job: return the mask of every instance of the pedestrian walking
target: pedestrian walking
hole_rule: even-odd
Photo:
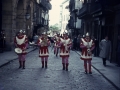
[[[80,47],[82,50],[80,59],[84,61],[84,67],[86,75],[87,73],[92,74],[91,67],[92,53],[93,48],[94,50],[95,45],[93,41],[90,37],[89,33],[86,33],[85,38],[81,38]]]
[[[14,40],[14,41],[16,48],[20,49],[22,52],[18,54],[19,60],[19,68],[21,68],[25,69],[25,63],[26,53],[27,55],[26,46],[28,45],[26,45],[28,42],[27,36],[24,34],[23,35],[23,30],[20,30],[18,34],[16,36]]]
[[[33,38],[33,43],[36,44],[37,44],[37,42],[39,37],[35,32]],[[35,48],[38,48],[36,47],[38,46],[34,45]]]
[[[39,38],[37,43],[40,48],[39,51],[39,57],[41,58],[42,68],[44,68],[44,65],[46,69],[48,67],[47,63],[48,65],[48,61],[49,53],[48,48],[50,44],[50,42],[46,33],[45,32],[41,34],[43,35]]]
[[[59,48],[60,40],[60,34],[58,32],[54,40],[54,53],[56,56],[57,58],[59,50],[60,46]]]
[[[60,38],[60,56],[62,59],[63,70],[69,71],[68,70],[69,60],[70,48],[72,44],[72,40],[71,42],[70,38],[68,38],[68,34],[65,32],[64,31],[63,36],[64,37]]]
[[[102,40],[101,41],[99,44],[100,52],[99,57],[101,57],[103,61],[103,65],[106,66],[106,60],[109,60],[111,55],[111,42],[108,38],[108,36],[104,36],[106,37]]]
[[[34,32],[33,41],[35,44],[36,44],[38,40],[38,35],[35,33]]]

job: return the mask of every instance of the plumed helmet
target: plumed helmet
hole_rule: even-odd
[[[23,30],[20,30],[19,33],[23,33]]]
[[[85,36],[89,36],[88,37],[91,35],[87,32]]]
[[[22,32],[25,33],[25,30]]]
[[[67,35],[68,33],[67,32],[63,32],[63,35]]]

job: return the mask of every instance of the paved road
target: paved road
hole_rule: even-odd
[[[79,58],[79,55],[75,53],[77,52],[71,51],[69,70],[70,71],[63,71],[62,69],[61,58],[54,55],[53,52],[50,51],[50,55],[49,59],[48,68],[46,69],[42,69],[41,66],[41,62],[39,57],[38,56],[38,50],[32,52],[27,55],[26,68],[27,69],[18,69],[18,62],[17,60],[1,68],[0,69],[0,90],[116,90],[113,86],[100,75],[97,71],[93,69],[93,74],[91,75],[84,74],[83,63]]]

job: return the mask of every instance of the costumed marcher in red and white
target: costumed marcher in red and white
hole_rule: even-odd
[[[23,30],[20,30],[18,34],[16,36],[14,40],[14,41],[16,48],[20,48],[22,51],[22,53],[20,54],[18,54],[19,60],[19,66],[20,64],[19,68],[23,67],[21,68],[25,69],[25,57],[27,53],[26,50],[27,45],[28,41],[28,39],[26,35],[24,34]]]
[[[55,35],[54,44],[54,53],[57,57],[58,55],[59,50],[60,46],[59,48],[60,40],[60,34],[58,32],[56,36]]]
[[[49,51],[48,48],[50,44],[50,42],[48,38],[46,33],[45,32],[41,34],[43,35],[39,38],[37,43],[40,48],[39,53],[39,57],[41,58],[42,68],[44,68],[44,65],[46,69],[47,67],[48,59],[49,55]]]
[[[84,66],[86,75],[89,71],[89,75],[90,74],[92,74],[91,67],[92,53],[92,51],[95,47],[95,45],[93,41],[90,37],[89,32],[88,34],[87,32],[85,37],[81,39],[80,46],[82,50],[80,59],[84,61]],[[88,66],[87,64],[88,62]],[[89,66],[89,70],[88,69]]]
[[[63,70],[69,71],[68,70],[69,60],[70,48],[72,44],[72,42],[70,38],[68,38],[68,36],[66,32],[65,33],[64,31],[63,36],[64,37],[60,38],[60,56],[62,59]]]

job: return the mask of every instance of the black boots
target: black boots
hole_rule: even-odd
[[[47,68],[47,61],[45,61],[45,68]]]
[[[23,62],[19,61],[19,70],[22,66],[22,63]]]
[[[47,68],[47,62],[46,60],[44,64],[44,61],[42,61],[42,68],[45,68],[43,67]]]
[[[19,70],[21,68],[25,69],[25,61],[19,61]]]
[[[44,68],[44,61],[42,61],[42,68]]]
[[[63,67],[63,70],[65,70],[65,63],[62,63]]]
[[[23,69],[25,69],[25,61],[23,61]]]
[[[68,71],[68,64],[67,62],[65,67],[65,63],[62,63],[63,67],[63,71],[64,70]]]
[[[66,71],[68,71],[68,63],[66,63]]]

